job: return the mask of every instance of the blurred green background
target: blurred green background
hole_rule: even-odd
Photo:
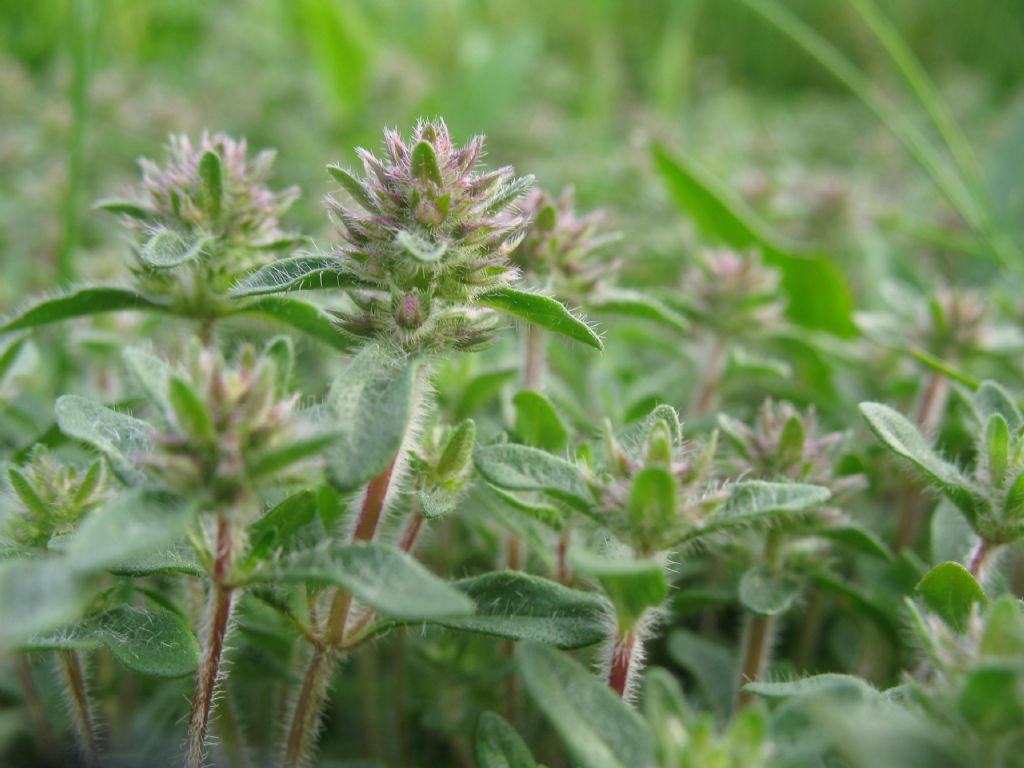
[[[865,288],[888,272],[948,269],[948,255],[923,252],[911,267],[892,264],[893,252],[921,246],[920,229],[956,231],[958,223],[924,175],[875,117],[818,63],[739,0],[262,0],[0,0],[0,252],[3,264],[0,311],[7,311],[31,292],[83,277],[104,277],[119,261],[115,224],[90,210],[92,200],[125,192],[137,176],[136,157],[159,156],[168,133],[222,130],[247,136],[252,145],[278,147],[277,184],[299,183],[304,194],[289,223],[322,241],[330,235],[319,200],[330,187],[325,162],[353,163],[355,145],[376,146],[383,124],[408,128],[418,115],[444,115],[458,140],[484,131],[492,164],[511,162],[549,188],[575,184],[582,208],[603,206],[624,236],[620,249],[634,281],[656,280],[682,262],[686,221],[669,202],[649,156],[652,139],[696,159],[787,235],[812,241],[842,265],[861,301],[871,303]],[[1017,0],[974,0],[964,3],[894,0],[883,10],[931,74],[976,149],[1004,208],[1017,200],[1024,135],[1021,53],[1024,48],[1024,5]],[[853,61],[914,121],[922,122],[890,59],[846,0],[797,0],[783,3]]]

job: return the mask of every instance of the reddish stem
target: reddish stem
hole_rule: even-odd
[[[981,576],[981,572],[992,550],[992,543],[982,538],[972,558],[969,568],[970,573],[976,580],[980,580]]]
[[[415,544],[422,527],[424,519],[414,504],[413,514],[404,532],[399,546],[402,551],[410,552]]]
[[[632,631],[617,636],[612,651],[608,675],[608,684],[620,697],[624,697],[627,689],[632,663],[635,640],[635,635]]]
[[[570,585],[572,578],[567,560],[567,556],[570,540],[570,532],[567,530],[559,536],[557,547],[557,578],[560,583],[564,585]]]
[[[391,479],[398,456],[396,455],[382,472],[370,481],[367,487],[365,498],[361,507],[353,537],[353,541],[371,541],[375,536],[383,510]]]
[[[756,682],[762,678],[767,665],[774,624],[774,617],[763,615],[752,615],[749,619],[741,671],[740,688],[738,699],[741,706],[748,704],[755,698],[754,694],[742,690],[742,686],[749,682]]]

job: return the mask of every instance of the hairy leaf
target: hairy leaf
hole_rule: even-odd
[[[604,348],[599,336],[583,321],[575,316],[559,301],[541,294],[521,291],[506,287],[491,291],[479,297],[480,303],[524,320],[545,329],[582,343],[599,350]]]
[[[66,395],[57,400],[55,410],[58,426],[65,435],[89,444],[105,456],[116,474],[126,483],[133,484],[143,481],[144,475],[132,460],[133,455],[145,449],[152,433],[152,427],[147,423],[75,395]]]
[[[87,286],[51,299],[45,299],[34,303],[0,326],[0,334],[47,325],[69,319],[119,311],[134,310],[164,312],[167,308],[130,289],[113,286]]]
[[[540,491],[569,504],[585,512],[589,511],[593,501],[592,496],[582,473],[575,465],[541,450],[527,446],[508,444],[500,444],[479,448],[473,456],[477,471],[490,483],[500,488],[515,491]]]
[[[478,721],[476,737],[476,757],[479,768],[536,768],[536,764],[528,747],[512,726],[500,716],[493,712],[484,712]]]

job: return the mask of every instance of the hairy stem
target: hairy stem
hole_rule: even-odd
[[[743,690],[743,686],[749,682],[755,682],[762,679],[768,663],[770,649],[775,624],[773,616],[763,615],[752,615],[748,619],[745,636],[740,673],[738,700],[741,706],[748,704],[754,699],[754,695]]]
[[[80,655],[75,650],[60,650],[58,654],[74,725],[77,745],[85,765],[89,768],[96,768],[99,764],[100,753],[93,714]]]
[[[416,542],[421,531],[424,520],[423,516],[420,512],[418,500],[413,496],[410,513],[410,518],[403,533],[399,546],[402,551],[411,552]]]
[[[523,387],[539,391],[543,389],[547,364],[546,357],[546,338],[545,333],[542,329],[531,324],[527,326],[524,340],[522,382]]]
[[[282,764],[286,768],[300,768],[308,763],[311,756],[328,687],[339,651],[343,644],[353,601],[352,595],[344,589],[336,589],[333,594],[321,641],[314,649],[303,682],[294,701]],[[376,534],[384,509],[394,470],[400,455],[395,456],[385,469],[369,483],[357,517],[352,537],[353,541],[371,541]]]
[[[915,418],[916,422],[923,434],[930,435],[936,431],[944,413],[949,392],[949,380],[942,374],[934,371],[927,379],[919,397]],[[912,548],[917,538],[924,508],[920,494],[905,494],[901,512],[896,543],[897,551],[907,548]]]
[[[705,416],[713,407],[717,399],[718,389],[725,371],[727,349],[723,339],[716,335],[712,340],[707,354],[695,397],[692,412],[695,417]]]
[[[564,585],[569,585],[572,581],[572,575],[568,563],[567,558],[570,542],[570,530],[566,529],[559,536],[556,553],[557,565],[557,580]]]
[[[634,631],[620,631],[615,638],[612,647],[607,680],[609,686],[620,698],[625,698],[632,670],[636,641],[636,635]]]
[[[33,728],[40,751],[47,755],[51,750],[52,737],[39,689],[35,682],[30,665],[25,656],[20,654],[14,657],[15,672],[29,718]]]
[[[205,762],[208,727],[218,682],[233,606],[234,590],[229,581],[232,562],[234,533],[230,522],[223,517],[218,520],[214,573],[207,613],[207,632],[203,647],[202,656],[195,683],[188,729],[185,768],[202,768]]]
[[[982,572],[992,552],[993,547],[990,541],[982,539],[979,543],[973,555],[969,567],[970,574],[979,582],[982,576]]]

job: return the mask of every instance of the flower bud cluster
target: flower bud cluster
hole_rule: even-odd
[[[705,250],[697,255],[695,262],[684,274],[682,295],[679,300],[683,311],[700,325],[724,337],[737,337],[751,332],[760,333],[780,324],[786,303],[780,291],[780,276],[778,270],[764,265],[758,251],[742,253],[726,249]]]
[[[342,328],[355,335],[389,341],[406,351],[479,348],[490,342],[497,325],[497,314],[473,301],[485,292],[508,285],[518,276],[508,257],[523,235],[527,221],[517,202],[532,182],[532,177],[516,178],[510,166],[487,172],[479,171],[484,139],[478,135],[463,147],[454,146],[444,121],[420,121],[408,143],[395,131],[385,130],[385,152],[381,158],[364,149],[358,150],[366,174],[361,180],[336,165],[329,169],[361,210],[356,210],[330,197],[328,201],[343,241],[334,253],[356,289],[349,293],[355,308],[338,314]]]

